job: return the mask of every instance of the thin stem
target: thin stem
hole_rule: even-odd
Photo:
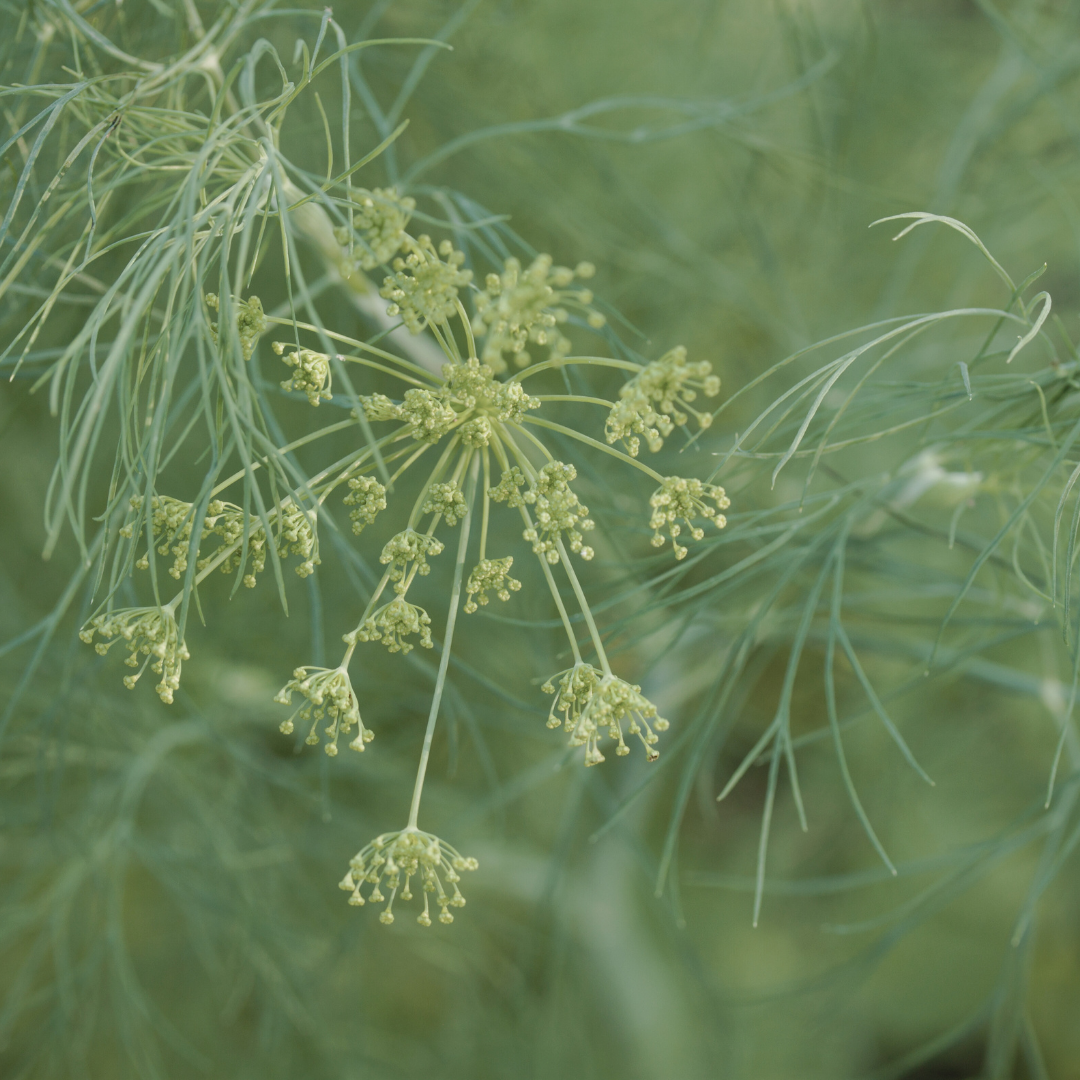
[[[474,456],[468,485],[466,514],[462,521],[450,603],[439,668],[415,783],[407,828],[416,830],[420,803],[436,724],[447,673],[462,584],[464,566],[467,552],[473,501],[480,461]]]
[[[575,572],[564,544],[561,537],[556,541],[562,563],[576,595],[584,618],[588,627],[590,635],[604,674],[610,676],[612,673],[600,636],[585,595]]]

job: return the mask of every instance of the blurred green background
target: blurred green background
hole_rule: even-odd
[[[1057,734],[1047,679],[1064,678],[1042,637],[1007,654],[1030,682],[1009,688],[964,668],[900,698],[892,712],[936,787],[906,768],[884,731],[854,728],[847,749],[868,812],[902,874],[894,881],[876,860],[841,787],[831,746],[810,749],[801,760],[810,832],[801,832],[788,794],[778,797],[762,921],[751,927],[753,880],[765,780],[758,768],[720,805],[714,797],[772,714],[792,627],[778,627],[741,699],[728,701],[732,730],[692,776],[672,886],[657,900],[653,888],[680,777],[678,762],[612,819],[646,771],[635,757],[584,773],[545,730],[538,682],[553,669],[553,633],[526,625],[548,614],[523,594],[510,620],[485,619],[462,656],[474,668],[497,656],[499,679],[485,687],[459,666],[433,768],[430,815],[459,848],[481,859],[466,908],[451,928],[384,927],[335,889],[348,855],[403,812],[429,690],[400,658],[369,674],[363,705],[379,741],[359,762],[292,754],[270,700],[286,672],[348,624],[351,600],[330,557],[313,586],[291,581],[287,623],[269,587],[230,599],[228,581],[204,590],[213,618],[190,630],[184,694],[167,710],[142,683],[132,694],[74,638],[72,614],[6,722],[0,754],[0,1077],[621,1078],[1080,1077],[1080,927],[1076,859],[1065,860],[1038,905],[1035,947],[1021,954],[1009,943],[1042,852],[1023,831],[1043,795]],[[679,342],[714,364],[728,394],[798,347],[886,315],[1003,302],[984,261],[952,233],[924,231],[895,246],[877,217],[924,209],[967,221],[1018,281],[1043,263],[1056,314],[1076,331],[1080,235],[1080,7],[1069,2],[933,0],[537,0],[343,2],[333,11],[349,36],[430,36],[454,18],[453,52],[437,54],[410,102],[399,157],[405,167],[470,132],[492,129],[414,180],[461,191],[560,262],[595,261],[597,293],[634,327],[623,335],[650,357]],[[6,642],[46,615],[63,591],[76,556],[69,548],[42,562],[42,497],[56,453],[55,421],[26,378],[0,387],[0,627]],[[715,642],[753,606],[699,608],[680,647],[659,655],[670,624],[649,608],[624,659],[677,728],[700,704],[717,662]],[[502,129],[624,94],[726,104],[723,122],[661,140]],[[995,987],[1017,993],[1029,1040],[1004,1064],[994,1057]],[[364,73],[385,101],[406,78],[415,53],[383,47],[363,54]],[[595,118],[597,128],[619,133],[676,122],[666,110],[639,105]],[[699,447],[703,460],[769,400],[763,389],[728,412]],[[799,680],[792,709],[797,733],[825,724],[819,684]],[[162,49],[167,20],[125,0],[133,38]],[[0,656],[3,698],[13,693],[35,647],[30,641]],[[879,657],[873,677],[892,687],[922,670],[915,656]],[[317,127],[296,124],[289,152],[322,160]],[[328,300],[345,334],[360,326],[354,311]],[[24,6],[0,6],[0,26],[15,28]],[[360,145],[375,141],[359,116]],[[288,46],[288,17],[273,32]]]

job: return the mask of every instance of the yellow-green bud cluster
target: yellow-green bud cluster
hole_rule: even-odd
[[[166,496],[154,496],[151,500],[151,529],[154,539],[160,541],[156,547],[157,553],[162,556],[173,555],[173,562],[167,572],[178,581],[187,568],[191,541],[194,510],[192,504]],[[119,535],[132,540],[136,521],[133,515],[119,530]],[[132,496],[129,501],[130,508],[136,517],[145,501],[142,496]],[[134,563],[138,569],[149,568],[149,554],[145,553]],[[205,538],[206,530],[205,525],[202,533]]]
[[[654,745],[658,740],[655,732],[668,730],[668,721],[658,716],[656,707],[641,694],[639,686],[628,683],[611,674],[605,674],[588,664],[580,663],[554,676],[543,685],[544,692],[556,694],[548,718],[548,728],[562,727],[571,734],[571,745],[586,747],[585,766],[595,765],[605,760],[599,748],[599,740],[604,731],[617,742],[616,754],[623,757],[630,752],[624,739],[623,723],[628,720],[627,733],[638,737],[642,743],[648,761],[655,761],[660,756]]]
[[[409,603],[403,597],[399,596],[370,615],[357,630],[345,635],[343,640],[351,645],[357,642],[378,641],[383,643],[391,653],[401,652],[406,655],[414,646],[405,639],[413,635],[419,635],[419,644],[426,649],[433,646],[430,628],[431,619],[425,610]]]
[[[543,402],[526,392],[519,381],[508,382],[495,380],[495,370],[489,365],[472,359],[465,363],[443,365],[443,376],[446,381],[442,391],[444,398],[462,411],[473,410],[502,422],[520,422],[528,411],[539,408]]]
[[[196,567],[200,571],[226,553],[219,566],[223,573],[231,573],[244,563],[245,571],[243,582],[249,588],[256,584],[256,575],[266,569],[266,533],[259,518],[245,514],[241,507],[215,499],[208,506],[196,552],[208,536],[218,536],[222,542],[212,554],[197,558]],[[162,556],[173,554],[173,562],[167,572],[178,581],[187,568],[194,516],[193,505],[167,496],[154,496],[151,501],[151,527],[153,538],[161,540],[156,549]],[[276,534],[278,556],[300,555],[302,562],[296,568],[297,575],[307,577],[320,562],[313,514],[303,510],[294,504],[289,504],[276,516],[279,527]],[[133,539],[135,522],[133,517],[119,531],[121,536]],[[130,498],[131,509],[137,515],[144,503],[141,495]],[[148,553],[134,563],[138,569],[147,569],[149,565]],[[246,553],[244,543],[245,521],[247,525]]]
[[[500,600],[505,601],[509,600],[511,591],[519,591],[522,583],[509,575],[513,562],[513,557],[509,556],[499,559],[482,559],[471,572],[466,584],[467,600],[463,609],[468,613],[474,613],[479,605],[483,606],[489,604],[488,591],[494,591]]]
[[[359,536],[366,525],[373,523],[378,513],[387,507],[386,488],[372,476],[360,476],[352,478],[347,482],[350,490],[343,500],[344,504],[354,507],[349,516],[352,523],[352,531]]]
[[[506,356],[512,357],[516,367],[526,367],[533,359],[525,349],[530,342],[549,348],[549,359],[566,356],[572,344],[559,328],[569,317],[568,307],[579,310],[593,328],[599,329],[605,322],[604,316],[590,307],[594,296],[588,289],[569,289],[575,278],[589,278],[596,272],[591,263],[581,263],[574,270],[554,265],[550,255],[540,254],[524,271],[517,258],[507,258],[502,274],[487,274],[484,289],[476,293],[474,301],[473,333],[483,340],[481,358],[499,374],[507,370]]]
[[[688,363],[685,347],[679,346],[649,364],[621,388],[619,401],[613,405],[605,425],[606,438],[609,444],[622,440],[631,456],[637,456],[640,448],[640,437],[644,437],[651,451],[658,451],[676,426],[685,425],[692,414],[701,428],[708,428],[712,419],[712,413],[695,411],[689,404],[696,400],[698,389],[710,398],[719,394],[720,379],[711,374],[711,365],[706,361]]]
[[[684,559],[688,549],[677,542],[683,530],[678,521],[684,521],[693,540],[701,540],[705,530],[693,525],[693,518],[706,518],[721,530],[728,522],[722,511],[731,506],[723,488],[694,479],[668,477],[650,498],[652,513],[649,524],[654,531],[652,546],[661,547],[666,543],[665,530],[671,538],[676,559]]]
[[[220,570],[226,574],[238,569],[243,561],[245,569],[244,585],[252,588],[256,582],[256,575],[265,569],[267,547],[265,530],[260,520],[252,514],[248,519],[247,557],[244,557],[243,537],[245,517],[242,508],[215,500],[208,506],[207,531],[222,537],[222,548],[234,548],[220,564]],[[276,515],[275,545],[280,558],[299,555],[302,561],[295,569],[299,577],[308,577],[320,562],[314,513],[306,511],[290,503]],[[199,561],[200,568],[216,558],[216,553]]]
[[[336,239],[359,269],[368,270],[387,263],[410,239],[405,231],[416,204],[414,199],[400,194],[395,187],[384,189],[357,189],[352,192],[352,231],[343,226],[335,230]]]
[[[251,358],[259,337],[266,331],[268,325],[260,298],[253,295],[245,301],[235,302],[237,329],[243,358],[246,362]],[[218,296],[210,292],[204,297],[208,307],[216,311],[221,307]],[[220,344],[218,323],[211,323],[210,330],[215,344]]]
[[[163,702],[172,704],[174,692],[179,688],[182,662],[190,657],[186,644],[181,638],[172,609],[166,606],[122,609],[95,616],[79,632],[80,639],[87,644],[92,643],[95,633],[105,639],[94,644],[97,653],[104,656],[116,642],[122,640],[129,653],[124,664],[139,670],[123,679],[124,685],[131,690],[149,665],[152,672],[162,676],[155,690]]]
[[[475,858],[461,856],[456,850],[432,834],[410,828],[401,831],[383,834],[368,844],[350,860],[350,868],[339,885],[341,889],[350,892],[349,903],[355,906],[386,901],[386,906],[380,914],[380,922],[388,925],[394,921],[393,904],[398,897],[405,902],[413,900],[412,879],[418,877],[425,907],[416,921],[427,928],[432,922],[430,906],[432,898],[440,910],[439,921],[445,924],[454,922],[449,907],[460,908],[466,904],[458,886],[461,872],[477,870],[479,864]],[[364,884],[373,885],[366,898],[360,892]],[[453,888],[448,894],[443,879]]]
[[[544,466],[539,472],[536,482],[522,497],[526,503],[535,505],[535,525],[525,530],[522,536],[532,544],[532,550],[552,564],[559,563],[558,541],[565,536],[569,549],[589,561],[594,555],[593,548],[584,545],[582,533],[593,529],[596,525],[588,516],[588,508],[581,504],[568,484],[578,475],[573,465],[556,461]]]
[[[526,483],[526,479],[519,466],[511,466],[502,476],[498,484],[488,490],[489,497],[495,502],[505,502],[511,508],[518,508],[525,505],[524,495],[519,489]]]
[[[467,513],[467,505],[462,491],[456,483],[436,483],[431,486],[422,507],[422,514],[432,514],[441,516],[449,527],[455,526]]]
[[[310,349],[302,348],[283,355],[286,345],[280,342],[274,342],[272,346],[275,353],[282,358],[283,362],[293,368],[290,378],[279,383],[284,391],[296,390],[305,394],[311,405],[318,406],[321,400],[331,400],[332,375],[329,356]]]
[[[396,258],[393,263],[394,274],[385,279],[379,295],[391,301],[386,311],[390,316],[399,316],[412,334],[418,334],[430,323],[441,324],[456,312],[458,290],[471,282],[472,272],[461,268],[465,259],[464,252],[455,250],[449,240],[443,240],[437,251],[429,236],[423,235],[410,243],[411,249],[404,258]]]
[[[304,742],[309,745],[316,745],[321,741],[317,728],[325,716],[330,718],[324,732],[328,740],[323,746],[329,757],[337,754],[339,736],[348,734],[355,725],[358,729],[355,737],[349,743],[350,749],[363,752],[366,743],[372,740],[373,734],[362,722],[357,698],[346,670],[342,668],[329,669],[309,666],[295,668],[292,677],[273,699],[278,703],[291,706],[293,694],[300,693],[306,702],[279,726],[282,733],[292,734],[297,719],[310,726]]]
[[[403,595],[415,574],[425,576],[430,573],[430,567],[427,562],[428,557],[436,556],[443,551],[444,545],[435,537],[419,533],[409,527],[394,536],[386,543],[380,556],[380,563],[389,566],[389,580],[395,583],[395,590]]]
[[[464,363],[445,364],[443,368],[444,384],[433,390],[414,388],[406,391],[403,402],[399,405],[384,395],[376,394],[361,398],[365,415],[372,421],[401,420],[409,425],[412,436],[419,441],[436,443],[460,422],[462,442],[471,449],[487,446],[491,440],[493,422],[518,422],[531,410],[539,408],[543,402],[527,393],[518,382],[499,382],[490,367],[474,359]]]
[[[444,401],[439,393],[421,389],[411,389],[406,391],[403,403],[398,409],[398,418],[409,424],[413,438],[417,440],[432,443],[438,442],[457,421],[458,415],[453,408]]]

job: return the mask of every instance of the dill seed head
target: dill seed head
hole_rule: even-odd
[[[406,229],[416,204],[414,199],[400,194],[395,187],[353,190],[352,232],[345,226],[335,229],[335,237],[357,268],[367,271],[389,262],[409,240]]]
[[[459,888],[462,872],[477,870],[479,864],[475,858],[461,856],[455,849],[437,837],[412,827],[401,831],[384,834],[371,841],[350,860],[349,868],[339,885],[342,890],[350,892],[349,904],[355,906],[386,901],[386,906],[380,914],[380,922],[387,926],[394,921],[393,904],[397,898],[407,902],[414,898],[413,881],[416,877],[425,906],[416,921],[424,927],[431,926],[431,900],[440,910],[438,920],[444,924],[453,923],[453,916],[449,909],[463,907],[466,901]],[[363,885],[370,885],[366,899],[361,892]],[[385,886],[389,895],[382,893]]]
[[[331,669],[307,666],[295,668],[292,677],[273,699],[277,703],[291,705],[293,693],[299,693],[306,699],[305,703],[280,725],[281,733],[292,734],[297,719],[310,726],[304,742],[309,745],[317,745],[321,740],[317,729],[324,717],[330,718],[323,734],[328,738],[323,748],[329,757],[337,754],[339,736],[348,734],[355,725],[358,729],[355,737],[349,743],[350,749],[363,751],[374,735],[362,722],[357,698],[347,671],[342,667]]]
[[[172,607],[124,608],[95,616],[79,632],[80,639],[87,644],[92,643],[95,633],[105,639],[94,644],[99,655],[105,655],[116,642],[122,640],[130,655],[124,660],[127,666],[138,669],[134,674],[124,677],[123,682],[131,690],[149,665],[151,671],[162,676],[155,690],[163,702],[172,704],[174,692],[179,687],[182,661],[190,658],[186,643],[181,639]]]
[[[605,760],[599,748],[599,739],[604,732],[617,741],[616,756],[626,756],[630,751],[624,739],[623,723],[628,720],[627,733],[638,737],[642,743],[648,761],[655,761],[660,756],[654,745],[658,740],[656,732],[668,730],[668,721],[658,716],[656,707],[641,694],[640,686],[628,683],[611,674],[605,674],[588,664],[581,663],[555,675],[542,686],[544,692],[556,694],[549,713],[548,728],[562,727],[571,734],[571,745],[586,747],[585,766],[595,765]]]
[[[426,649],[433,646],[430,628],[431,621],[426,611],[406,601],[401,595],[371,614],[358,629],[344,636],[343,640],[350,645],[358,642],[381,641],[391,653],[401,652],[406,655],[414,646],[406,638],[418,634],[420,645]]]
[[[701,428],[709,427],[713,414],[695,410],[691,406],[699,390],[708,397],[717,396],[720,388],[720,378],[711,374],[711,365],[705,361],[689,364],[684,346],[677,346],[659,359],[651,362],[621,388],[619,401],[613,405],[605,425],[605,434],[609,444],[622,440],[631,456],[637,456],[642,435],[652,452],[658,451],[676,426],[683,426],[693,415]]]
[[[394,274],[386,278],[379,294],[392,302],[386,310],[390,316],[399,316],[411,333],[419,335],[428,324],[441,324],[456,312],[456,303],[459,289],[469,284],[472,278],[472,271],[460,269],[465,260],[464,253],[454,249],[450,241],[442,241],[437,252],[429,236],[422,235],[415,240],[409,239],[410,252],[403,258],[396,258],[393,263]]]
[[[354,507],[349,514],[354,534],[359,535],[367,524],[373,523],[378,513],[387,507],[386,488],[372,476],[352,477],[348,482],[349,490],[343,501],[345,505]]]
[[[475,313],[472,322],[474,335],[484,340],[480,357],[498,373],[507,371],[506,356],[512,357],[517,367],[526,367],[533,359],[525,349],[530,342],[548,348],[551,360],[567,355],[572,344],[559,328],[569,317],[568,306],[584,314],[590,326],[598,329],[604,325],[605,317],[590,307],[593,298],[590,290],[569,288],[575,277],[590,278],[596,270],[590,263],[581,263],[575,270],[554,265],[550,255],[540,254],[524,271],[517,258],[507,258],[502,274],[488,273],[484,287],[474,297]]]
[[[570,550],[589,561],[594,555],[593,548],[584,545],[582,533],[593,529],[596,525],[588,516],[588,508],[581,504],[568,484],[578,475],[573,465],[555,461],[544,466],[539,472],[535,483],[522,497],[525,502],[535,506],[535,525],[525,530],[522,536],[532,544],[533,551],[553,564],[559,562],[558,542],[565,536]]]
[[[321,400],[332,400],[331,392],[332,378],[330,366],[330,358],[325,354],[305,348],[292,351],[283,355],[286,345],[280,342],[274,342],[272,346],[274,352],[288,365],[293,368],[290,378],[279,383],[284,391],[296,390],[305,393],[311,405],[318,406]]]
[[[694,479],[668,477],[650,498],[652,513],[649,524],[654,531],[652,546],[661,547],[666,543],[665,529],[671,538],[676,558],[683,559],[689,550],[677,542],[682,530],[679,520],[685,522],[693,539],[700,540],[704,535],[704,530],[693,525],[693,518],[706,518],[721,530],[728,522],[722,511],[731,506],[723,488]]]
[[[510,597],[510,592],[520,590],[521,582],[509,575],[513,562],[512,555],[499,559],[484,559],[472,570],[466,583],[467,599],[463,609],[468,613],[474,613],[479,605],[483,606],[489,604],[488,591],[494,591],[500,600],[507,601]]]

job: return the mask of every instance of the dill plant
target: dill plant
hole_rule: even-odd
[[[425,895],[419,922],[430,927],[432,894],[445,924],[463,903],[458,873],[478,865],[418,826],[421,799],[462,601],[468,613],[521,587],[511,554],[489,558],[489,523],[505,510],[519,519],[560,619],[573,663],[543,685],[555,697],[547,726],[562,726],[589,766],[605,761],[600,740],[613,739],[617,757],[630,753],[626,738],[640,741],[650,762],[667,722],[636,685],[615,674],[573,559],[592,561],[594,520],[574,489],[574,454],[601,451],[658,485],[651,499],[653,543],[687,555],[679,536],[704,537],[701,519],[723,529],[728,499],[720,486],[661,474],[639,458],[641,434],[655,453],[677,426],[707,427],[711,416],[691,404],[720,392],[708,361],[690,362],[681,347],[648,364],[629,359],[612,334],[615,357],[575,353],[568,332],[574,323],[595,336],[608,322],[582,281],[596,273],[590,262],[569,269],[540,254],[527,265],[509,254],[484,273],[493,253],[450,220],[439,223],[454,236],[437,241],[412,227],[418,200],[391,187],[360,188],[356,177],[401,135],[403,123],[354,162],[351,153],[349,57],[373,45],[432,48],[441,43],[409,39],[348,42],[329,11],[320,16],[313,45],[298,40],[293,78],[267,38],[239,48],[253,21],[271,12],[255,3],[222,12],[209,27],[187,8],[191,46],[181,57],[150,61],[128,56],[63,2],[45,10],[26,30],[43,42],[59,29],[85,44],[75,83],[13,91],[30,114],[8,142],[34,137],[0,232],[0,241],[19,222],[11,260],[48,243],[58,261],[52,288],[3,355],[18,374],[66,289],[112,256],[122,263],[72,340],[46,361],[40,380],[61,420],[61,452],[48,495],[46,555],[67,527],[78,542],[95,607],[79,634],[103,656],[122,641],[132,690],[148,669],[159,677],[156,694],[169,705],[179,689],[191,606],[204,613],[197,588],[216,570],[251,588],[269,565],[287,611],[283,570],[292,555],[301,578],[318,572],[320,523],[332,497],[343,493],[355,535],[398,507],[397,492],[420,470],[424,477],[397,516],[400,529],[367,556],[383,567],[334,667],[299,665],[274,700],[303,702],[280,727],[335,756],[343,734],[356,752],[371,743],[350,669],[357,647],[377,642],[395,654],[434,646],[432,616],[409,597],[456,528],[458,541],[437,671],[407,824],[361,850],[341,884],[355,905],[388,900],[380,919],[391,924],[395,897],[410,899],[414,875]],[[326,126],[327,173],[322,178],[287,158],[288,110],[323,73],[337,71],[342,96],[339,138]],[[384,328],[374,341],[361,341],[326,326],[298,247],[305,242],[320,254],[325,275],[343,284]],[[289,437],[252,367],[263,337],[289,372],[279,388],[316,408],[341,397],[350,414]],[[81,133],[50,150],[61,164],[34,207],[19,214],[53,127]],[[112,410],[122,424],[104,506],[93,507],[91,488]],[[616,401],[576,391],[565,374],[576,367],[628,375]],[[309,472],[291,452],[351,430],[357,447]],[[190,499],[168,491],[168,463],[182,453],[208,463]],[[281,274],[288,299],[282,314],[265,310],[251,283]],[[93,168],[50,218],[45,215],[84,151]],[[142,570],[153,605],[117,605]],[[69,221],[85,219],[81,232],[65,243],[57,236]],[[578,406],[588,406],[607,427],[579,419]],[[178,590],[167,598],[162,559]],[[386,385],[393,395],[361,392],[366,384]],[[563,594],[586,632],[581,643]]]
[[[75,1033],[59,1074],[90,1047],[92,1020],[72,1021],[63,996],[94,967],[92,943],[73,966],[63,945],[72,910],[100,878],[123,1057],[141,1075],[168,1075],[159,1043],[193,1070],[207,1065],[142,990],[124,925],[127,862],[141,857],[161,880],[181,878],[171,838],[154,851],[130,840],[170,785],[212,839],[196,856],[226,879],[255,850],[255,886],[174,885],[184,911],[225,911],[192,917],[192,934],[215,973],[215,941],[241,936],[268,1015],[281,1015],[332,1060],[297,1000],[327,976],[326,946],[308,925],[325,918],[323,878],[275,867],[272,829],[302,775],[318,776],[323,817],[330,817],[330,762],[382,787],[375,816],[334,812],[366,830],[340,884],[352,905],[381,904],[384,925],[416,898],[420,926],[451,921],[468,885],[500,870],[449,845],[436,807],[420,812],[433,751],[468,722],[470,693],[569,734],[569,742],[458,816],[502,806],[559,770],[568,776],[555,862],[593,799],[600,815],[591,852],[640,827],[649,800],[668,821],[652,854],[634,846],[675,926],[715,920],[713,897],[734,889],[739,920],[775,927],[781,898],[885,887],[880,909],[836,930],[876,938],[839,965],[857,979],[1014,854],[1039,847],[993,988],[975,1010],[877,1072],[898,1077],[983,1031],[988,1076],[1043,1075],[1030,999],[1039,906],[1066,869],[1078,839],[1076,792],[1076,351],[1038,279],[1011,276],[970,228],[945,213],[906,215],[892,294],[931,230],[968,240],[999,281],[999,300],[874,321],[831,336],[737,382],[711,353],[641,345],[589,288],[593,265],[557,266],[465,194],[422,182],[424,170],[496,132],[458,136],[410,167],[401,164],[410,94],[442,45],[429,37],[349,37],[329,12],[278,13],[263,4],[172,8],[168,47],[142,50],[128,11],[57,0],[21,12],[9,101],[11,192],[3,223],[4,290],[23,304],[3,357],[4,369],[50,393],[62,449],[47,495],[45,549],[61,562],[70,537],[79,551],[73,575],[52,613],[4,648],[35,647],[3,714],[52,709],[37,676],[49,668],[50,642],[74,614],[108,681],[136,690],[106,703],[63,669],[64,707],[86,718],[88,751],[42,742],[40,755],[102,771],[131,760],[112,786],[91,783],[85,840],[63,876],[38,865],[24,896],[44,895],[55,938],[57,1014]],[[877,724],[879,769],[946,786],[912,734],[912,708],[938,717],[951,691],[973,683],[1047,702],[1053,722],[1035,800],[986,838],[924,859],[894,850],[896,828],[856,746]],[[242,713],[252,731],[280,725],[279,745],[325,752],[268,763],[231,743],[228,694],[206,725],[185,683],[230,609],[256,603],[273,578],[279,610],[248,607],[276,635],[299,595],[311,610],[311,640]],[[642,98],[599,103],[516,129],[621,138],[593,121],[626,106],[679,111],[673,132],[713,128],[750,110]],[[770,870],[793,849],[851,821],[862,831],[844,853],[858,869],[787,881]],[[700,820],[755,821],[748,877],[725,872]],[[529,683],[508,639],[524,604],[560,659]],[[417,56],[391,108],[381,106],[363,66],[373,53]],[[287,882],[306,914],[287,945],[251,915]],[[1,1016],[8,1029],[37,1001],[20,1001],[48,951],[44,921]],[[662,1023],[639,1023],[625,993],[627,1045],[668,1066]],[[454,962],[484,951],[475,927],[503,926],[490,892],[453,936],[469,934]],[[213,819],[250,787],[256,822],[223,836]],[[304,951],[320,960],[315,978],[281,977]],[[628,754],[638,740],[645,760],[589,771],[577,768]],[[810,87],[835,60],[827,55],[782,93]],[[304,842],[340,865],[348,852],[310,833]],[[411,793],[400,821],[384,818],[389,791]],[[321,631],[324,591],[344,622],[328,636]],[[280,1069],[338,1071],[301,1053]],[[356,143],[356,95],[376,137]],[[625,924],[605,909],[582,937]],[[715,1012],[715,983],[697,974],[697,993]],[[420,709],[427,726],[382,722]],[[639,127],[624,141],[644,142],[667,131]],[[841,792],[843,813],[822,802],[822,788]],[[139,682],[150,671],[169,714]],[[442,28],[445,39],[472,7],[466,3]],[[398,1049],[394,1069],[422,1071]],[[27,899],[19,925],[37,926]]]

